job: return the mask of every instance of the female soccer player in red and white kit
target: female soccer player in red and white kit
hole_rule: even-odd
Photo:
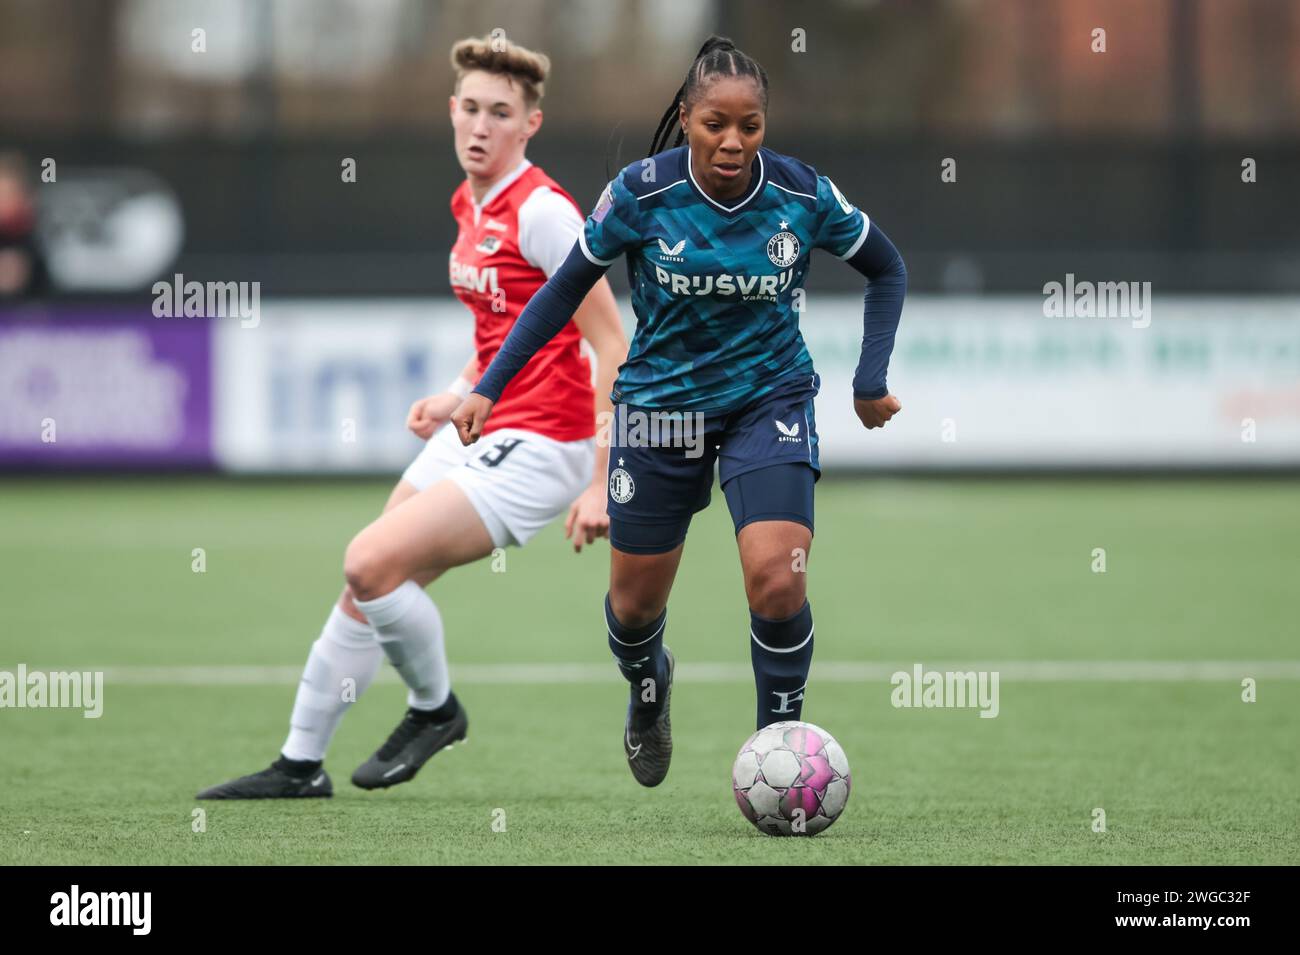
[[[606,494],[607,448],[596,447],[597,415],[611,413],[610,391],[628,347],[612,292],[604,279],[594,287],[570,322],[504,391],[484,435],[487,446],[463,447],[454,429],[442,427],[488,365],[526,304],[570,253],[585,221],[570,195],[525,157],[526,145],[543,124],[540,106],[549,58],[495,37],[460,40],[450,51],[457,78],[450,106],[456,153],[466,177],[450,199],[459,232],[449,260],[452,289],[474,316],[476,352],[447,391],[415,402],[407,426],[428,443],[396,485],[381,516],[352,539],[344,559],[345,588],[309,655],[293,708],[290,732],[279,757],[268,769],[202,791],[198,798],[287,798],[331,795],[332,786],[322,766],[328,744],[344,712],[369,684],[386,656],[409,687],[407,712],[389,738],[351,777],[354,784],[370,790],[410,780],[432,754],[466,736],[467,714],[451,690],[440,614],[423,588],[448,569],[482,559],[499,547],[521,544],[567,509],[566,531],[576,550],[607,534]],[[595,352],[597,386],[579,344],[585,338]]]

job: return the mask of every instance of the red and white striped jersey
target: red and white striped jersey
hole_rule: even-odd
[[[450,280],[454,293],[473,313],[479,375],[486,369],[528,301],[568,255],[583,227],[584,219],[572,197],[539,168],[526,160],[494,186],[479,205],[474,202],[467,179],[454,191],[450,207],[458,226],[458,236],[450,254]],[[504,428],[526,429],[563,442],[584,439],[595,435],[594,402],[590,363],[580,350],[581,336],[572,320],[536,354],[504,390],[485,427],[484,434]]]

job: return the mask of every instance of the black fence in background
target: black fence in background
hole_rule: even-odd
[[[1155,142],[1082,140],[1022,143],[822,138],[787,141],[773,128],[766,145],[812,163],[889,233],[906,257],[913,292],[1041,292],[1043,284],[1073,273],[1080,279],[1150,281],[1159,292],[1300,293],[1300,142]],[[181,199],[187,238],[176,269],[192,280],[261,281],[263,295],[449,295],[445,258],[455,233],[447,201],[462,177],[447,137],[374,141],[125,142],[104,139],[12,142],[36,169],[44,156],[57,158],[60,170],[109,166],[147,169],[162,177]],[[652,127],[647,123],[598,136],[544,130],[528,153],[588,209],[613,171],[643,155]],[[825,258],[812,271],[810,290],[848,290],[861,287],[857,274]],[[342,159],[356,159],[357,182],[342,182]],[[956,183],[941,181],[943,159],[956,159]],[[1256,160],[1257,182],[1242,182],[1242,161]],[[622,268],[610,270],[617,291],[627,288]]]

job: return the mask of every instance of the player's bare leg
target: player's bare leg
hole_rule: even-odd
[[[394,487],[381,513],[386,513],[418,494],[420,490],[406,480],[400,480]],[[364,615],[356,607],[350,586],[345,583],[337,604],[338,608],[354,620],[368,628],[369,624]],[[428,586],[439,574],[429,573],[415,579],[423,587]]]
[[[806,598],[807,562],[812,540],[812,532],[802,524],[789,521],[755,521],[742,528],[737,537],[747,599],[751,610],[768,617],[786,617],[798,610]]]
[[[756,521],[741,528],[737,538],[751,618],[751,653],[756,683],[758,728],[781,720],[799,720],[814,644],[811,610],[806,597],[807,563],[813,533],[804,525],[793,521]]]
[[[631,554],[612,548],[610,588],[605,608],[611,650],[630,686],[630,698],[625,724],[624,747],[629,767],[637,781],[646,786],[656,786],[667,776],[672,754],[670,712],[671,692],[675,662],[670,650],[662,644],[667,602],[685,545],[662,554]]]
[[[684,549],[683,544],[666,553],[646,555],[625,553],[611,547],[611,569],[609,593],[610,602],[619,621],[628,627],[639,628],[656,619],[666,607]]]
[[[369,622],[355,605],[350,587],[346,583],[319,639],[313,644],[295,700],[289,734],[281,751],[285,767],[302,773],[323,760],[327,748],[344,714],[368,687],[385,657]],[[402,479],[394,487],[383,509],[385,514],[420,492],[417,487]],[[431,582],[437,574],[425,573],[414,578],[422,587]]]
[[[372,626],[379,644],[408,687],[408,711],[386,741],[351,777],[354,784],[367,789],[382,788],[410,780],[435,752],[467,737],[466,712],[451,691],[440,614],[422,587],[450,568],[475,561],[492,553],[493,539],[464,490],[452,480],[443,480],[396,504],[354,538],[345,555],[344,572],[352,605]]]
[[[282,798],[332,795],[329,777],[321,767],[327,745],[347,709],[369,686],[385,655],[374,628],[356,606],[351,586],[346,584],[319,638],[313,645],[295,701],[290,732],[279,759],[267,769],[200,792],[199,798]],[[471,541],[480,551],[482,542],[468,518],[472,516],[485,537],[487,532],[462,491],[458,498],[444,490],[431,497],[435,507],[445,505],[444,512],[452,517],[450,533],[463,533],[468,525]],[[415,486],[404,480],[395,485],[384,508],[385,515],[421,494]],[[439,577],[452,563],[434,558],[410,576],[420,588]],[[387,537],[373,535],[367,539],[372,546],[383,547]],[[452,735],[464,736],[464,725],[452,726]],[[453,547],[449,552],[455,557],[463,552]],[[462,709],[459,719],[446,722],[464,722]]]

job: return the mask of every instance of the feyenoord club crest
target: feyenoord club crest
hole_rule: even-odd
[[[625,504],[631,500],[635,491],[635,484],[630,474],[622,468],[623,460],[621,457],[618,462],[620,466],[611,471],[609,481],[609,495],[616,503]]]
[[[792,233],[787,231],[781,231],[770,238],[767,244],[767,253],[771,262],[782,269],[794,264],[798,257],[800,247],[798,238]],[[784,220],[781,224],[783,230],[787,224]]]

